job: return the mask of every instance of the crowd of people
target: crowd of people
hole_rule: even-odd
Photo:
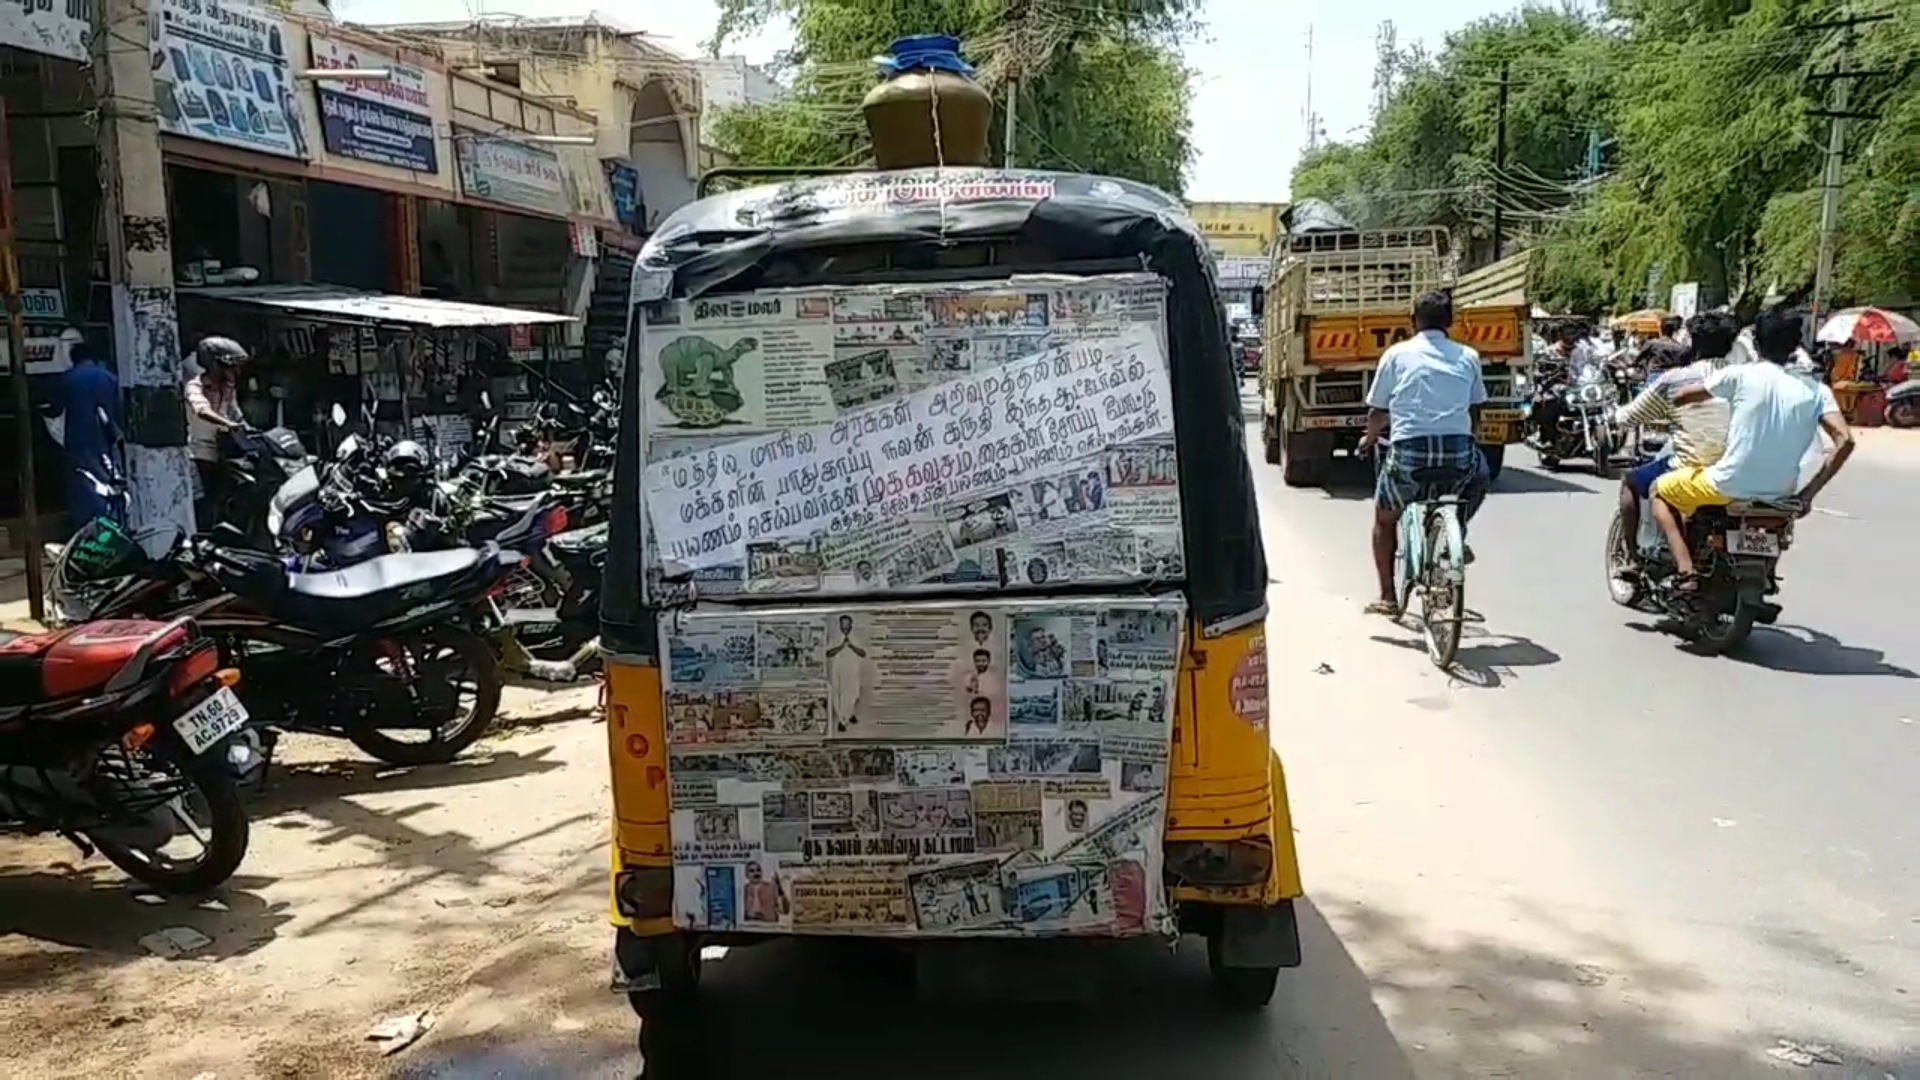
[[[1662,455],[1632,470],[1621,483],[1621,507],[1636,534],[1641,500],[1647,500],[1679,570],[1678,590],[1693,588],[1693,565],[1681,521],[1701,509],[1741,501],[1794,499],[1802,516],[1845,464],[1854,448],[1850,429],[1814,358],[1801,345],[1803,321],[1796,312],[1769,309],[1744,328],[1732,313],[1714,312],[1664,321],[1660,334],[1637,345],[1637,361],[1651,380],[1635,399],[1616,408],[1614,419],[1625,426],[1664,421],[1673,433]],[[1369,612],[1398,615],[1394,578],[1400,512],[1428,486],[1415,479],[1443,469],[1457,477],[1463,531],[1484,503],[1489,470],[1474,438],[1478,410],[1488,400],[1477,352],[1449,336],[1454,311],[1449,295],[1434,292],[1417,299],[1413,314],[1417,334],[1384,353],[1367,397],[1368,414],[1362,452],[1384,446],[1376,483],[1371,547],[1380,591]],[[1609,355],[1576,323],[1565,323],[1535,369],[1542,381],[1572,378]]]

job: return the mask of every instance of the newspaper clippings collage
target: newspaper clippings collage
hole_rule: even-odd
[[[654,304],[646,309],[641,349],[647,461],[644,480],[648,596],[676,600],[772,593],[840,595],[1046,587],[1064,584],[1179,582],[1186,572],[1164,325],[1165,286],[1151,274],[1013,278],[1009,284],[780,290]]]
[[[1172,928],[1161,871],[1177,671],[1183,646],[1184,600],[1166,599],[925,601],[886,608],[828,606],[678,611],[662,615],[677,925],[687,929],[914,936],[1166,933]]]

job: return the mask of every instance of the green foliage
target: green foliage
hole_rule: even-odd
[[[724,110],[716,119],[716,147],[739,165],[820,166],[856,164],[866,156],[867,138],[858,103],[877,80],[871,60],[899,36],[940,33],[955,35],[1002,107],[1004,78],[1019,75],[1015,153],[1019,165],[1109,174],[1149,183],[1178,195],[1193,154],[1190,138],[1190,74],[1176,49],[1200,6],[1192,0],[721,0],[721,17],[709,49],[717,53],[733,37],[752,32],[776,17],[792,21],[795,42],[779,63],[793,93],[781,103]],[[1002,131],[1003,115],[996,115],[994,132]]]
[[[1820,108],[1827,84],[1808,75],[1835,67],[1843,33],[1808,26],[1835,17],[1833,5],[1812,0],[1613,0],[1607,22],[1533,8],[1472,24],[1454,35],[1429,59],[1413,58],[1400,68],[1391,98],[1365,141],[1323,149],[1303,159],[1294,175],[1294,196],[1325,197],[1367,225],[1442,223],[1466,240],[1471,263],[1487,256],[1494,208],[1501,209],[1507,245],[1536,244],[1536,293],[1544,304],[1588,310],[1635,307],[1660,298],[1673,281],[1694,280],[1733,299],[1805,293],[1815,272],[1826,121],[1807,114]],[[1857,29],[1853,66],[1892,74],[1858,82],[1850,111],[1878,112],[1880,119],[1852,124],[1836,275],[1837,300],[1898,300],[1920,294],[1920,98],[1914,93],[1920,29],[1909,17]],[[1507,169],[1492,166],[1498,78],[1503,62],[1511,78]],[[1598,178],[1587,175],[1589,137],[1609,140]],[[1912,0],[1866,0],[1854,12],[1889,11]]]

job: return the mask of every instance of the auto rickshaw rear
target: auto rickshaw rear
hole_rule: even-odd
[[[1224,319],[1203,243],[1178,202],[1137,183],[1089,176],[980,168],[985,146],[947,142],[936,166],[818,177],[708,197],[676,213],[650,241],[635,271],[603,616],[615,820],[611,898],[618,983],[645,1016],[693,1002],[702,943],[741,945],[784,935],[839,935],[906,942],[1204,933],[1218,991],[1229,1005],[1263,1007],[1279,969],[1300,963],[1292,901],[1302,895],[1280,762],[1269,747],[1264,556]],[[950,46],[898,65],[912,75],[966,78]]]

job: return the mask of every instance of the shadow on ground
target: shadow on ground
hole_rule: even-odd
[[[1450,674],[1456,684],[1485,689],[1499,688],[1509,678],[1518,677],[1517,669],[1549,666],[1562,660],[1561,655],[1525,637],[1492,633],[1480,625],[1481,619],[1477,613],[1469,612],[1468,623],[1462,627],[1461,640]],[[1425,655],[1426,645],[1416,623],[1403,618],[1399,625],[1405,636],[1379,634],[1369,635],[1370,640]]]
[[[1757,627],[1745,646],[1729,654],[1728,659],[1785,673],[1827,676],[1877,676],[1910,679],[1920,678],[1920,674],[1908,668],[1888,662],[1883,651],[1869,647],[1846,645],[1831,635],[1802,626]]]
[[[125,877],[118,869],[101,861],[82,865],[52,864],[45,866],[0,865],[0,940],[12,939],[15,946],[0,950],[0,986],[30,987],[53,977],[80,975],[152,955],[139,939],[159,931],[186,927],[211,940],[192,954],[193,962],[221,961],[247,955],[274,939],[291,916],[285,904],[268,902],[259,895],[273,880],[242,873],[205,898],[163,897]]]
[[[1265,1014],[1226,1015],[1209,1002],[1203,949],[1188,941],[1174,955],[1152,945],[1116,946],[1097,1001],[1073,1005],[934,1004],[916,995],[900,967],[857,942],[789,941],[730,951],[707,965],[700,1021],[655,1025],[647,1080],[724,1080],[819,1076],[845,1080],[1101,1077],[1105,1080],[1160,1080],[1166,1076],[1399,1080],[1417,1076],[1478,1077],[1772,1076],[1771,1035],[1734,1044],[1697,1038],[1678,1018],[1682,999],[1703,989],[1690,973],[1660,964],[1608,939],[1576,936],[1569,957],[1551,956],[1488,939],[1424,940],[1405,916],[1328,897],[1301,910],[1305,966],[1283,974],[1280,991]],[[631,1077],[637,1066],[636,1021],[601,979],[608,943],[562,950],[529,942],[487,964],[469,980],[474,1002],[449,1010],[449,1023],[409,1054],[393,1075],[427,1080],[497,1077]],[[1801,1073],[1820,1077],[1906,1075],[1901,1066],[1856,1061]],[[542,987],[541,1007],[509,1006],[505,996],[523,987]],[[1344,942],[1373,958],[1370,982]],[[489,1014],[476,1024],[461,1012]]]
[[[551,746],[524,752],[496,748],[482,743],[454,761],[442,765],[404,766],[354,759],[276,763],[270,769],[266,785],[250,801],[250,809],[256,820],[270,818],[289,810],[300,809],[316,812],[317,803],[364,794],[427,791],[540,774],[563,767],[563,763],[553,759]]]

